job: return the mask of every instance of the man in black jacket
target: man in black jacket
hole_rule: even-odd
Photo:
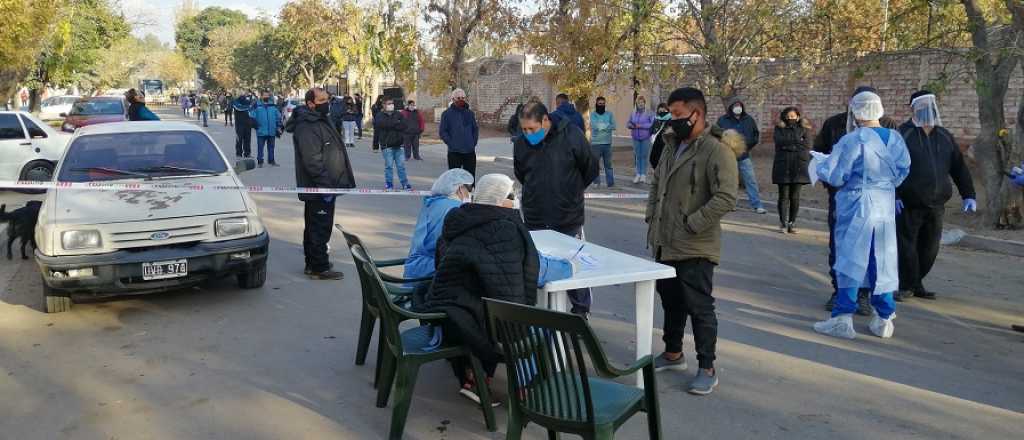
[[[514,140],[514,173],[523,186],[522,209],[527,227],[532,230],[550,229],[578,238],[582,238],[584,219],[584,191],[599,175],[598,164],[582,131],[567,118],[559,118],[556,123],[550,118],[546,107],[540,102],[528,102],[523,107],[520,114],[521,135]],[[590,312],[591,296],[588,289],[569,291],[573,312],[585,316]]]
[[[501,174],[491,174],[478,178],[472,202],[453,209],[447,214],[437,248],[437,267],[431,287],[424,297],[414,299],[414,310],[426,312],[444,312],[448,318],[442,323],[444,344],[466,344],[482,363],[488,377],[492,376],[501,357],[487,331],[483,297],[529,305],[536,304],[539,256],[528,230],[513,207],[513,179]],[[469,373],[467,360],[453,361],[453,367],[462,387],[461,393],[473,400],[473,378]]]
[[[322,88],[313,88],[306,92],[305,105],[296,108],[286,125],[286,131],[293,133],[297,186],[323,188],[355,188],[354,175],[341,136],[330,120],[330,107],[328,95]],[[314,279],[327,280],[337,280],[343,277],[342,272],[332,271],[327,252],[327,244],[331,235],[335,209],[335,195],[299,194],[298,198],[305,203],[305,225],[303,241],[306,267],[305,272]]]
[[[831,154],[833,147],[846,134],[853,119],[848,110],[829,117],[822,125],[814,141],[813,150],[825,154]],[[835,272],[833,268],[836,260],[835,243],[835,235],[836,211],[835,196],[838,190],[823,183],[828,193],[829,254],[828,258],[829,272],[833,289],[830,299],[825,303],[825,309],[831,312],[837,295],[837,284]],[[857,314],[864,316],[870,316],[873,310],[870,304],[870,290],[862,289],[858,294],[858,307]],[[896,121],[884,115],[879,121],[884,128],[896,129],[898,125]],[[868,86],[861,86],[856,88],[851,97],[866,91],[878,94],[877,90]]]
[[[951,133],[942,126],[934,94],[925,90],[913,93],[911,100],[912,118],[898,128],[906,142],[911,159],[910,174],[897,189],[897,236],[899,256],[899,290],[894,297],[898,302],[912,296],[935,300],[936,294],[923,288],[923,280],[931,270],[939,251],[945,203],[953,196],[950,176],[955,183],[963,201],[963,212],[975,212],[977,207],[972,179],[960,150]]]

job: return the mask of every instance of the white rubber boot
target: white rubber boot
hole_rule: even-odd
[[[813,327],[816,332],[835,337],[849,339],[854,339],[856,335],[852,319],[852,314],[843,314],[831,318],[827,320],[815,323]]]
[[[893,321],[895,314],[891,316],[887,319],[883,319],[878,315],[876,310],[873,314],[869,327],[872,333],[881,338],[891,338],[894,333],[894,326]]]

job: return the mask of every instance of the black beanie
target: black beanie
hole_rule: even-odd
[[[910,98],[910,102],[907,104],[912,104],[913,100],[921,96],[934,95],[932,92],[924,89],[918,91],[913,93]]]

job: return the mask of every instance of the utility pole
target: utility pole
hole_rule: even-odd
[[[889,14],[889,0],[882,0],[882,4],[884,12],[884,20],[882,25],[881,36],[881,50],[882,52],[886,51],[886,45],[887,33]]]

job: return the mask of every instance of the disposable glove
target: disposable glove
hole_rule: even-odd
[[[1013,167],[1010,177],[1011,182],[1017,186],[1024,187],[1024,170],[1019,167]]]
[[[963,200],[963,212],[977,212],[977,204],[975,199],[968,198]]]
[[[904,208],[904,206],[903,202],[899,199],[898,200],[897,198],[895,208],[896,206],[896,214],[901,214]]]

